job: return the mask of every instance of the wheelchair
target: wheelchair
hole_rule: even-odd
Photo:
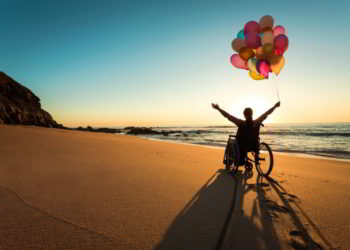
[[[254,164],[256,169],[261,176],[267,177],[272,171],[274,162],[272,150],[268,144],[264,142],[260,142],[260,138],[259,136],[255,146],[245,149],[242,153],[240,150],[239,144],[235,135],[229,135],[229,137],[225,151],[224,156],[224,163],[226,168],[230,173],[234,175],[237,171],[240,166],[245,166],[245,169],[252,170]]]

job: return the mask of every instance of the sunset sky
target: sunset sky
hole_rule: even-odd
[[[273,123],[324,122],[350,122],[350,80],[349,51],[350,31],[350,0],[331,1],[119,1],[32,1],[0,0],[0,25],[1,29],[0,50],[0,70],[29,88],[41,98],[42,105],[58,122],[68,126],[115,126],[138,125],[152,126],[169,125],[224,125],[229,123],[210,107],[210,102],[217,102],[222,108],[239,117],[246,106],[251,106],[257,116],[270,107],[277,101],[273,80],[255,81],[249,78],[247,71],[233,68],[228,59],[232,54],[231,41],[248,20],[259,20],[261,16],[268,14],[274,16],[276,25],[281,24],[287,28],[290,45],[285,55],[286,64],[278,78],[282,106],[266,121]]]

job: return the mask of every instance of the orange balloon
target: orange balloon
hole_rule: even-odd
[[[264,59],[262,47],[260,47],[256,49],[256,57],[259,61],[260,60]]]
[[[273,29],[269,27],[264,27],[266,28],[261,29],[260,33],[269,32],[273,32]]]
[[[278,75],[284,66],[285,61],[283,55],[275,55],[269,60],[270,64],[270,67],[272,71],[273,72],[277,75]]]
[[[240,49],[244,47],[246,47],[245,41],[243,39],[237,38],[233,40],[231,45],[232,45],[233,50],[237,52],[238,54],[240,50]]]
[[[268,60],[274,56],[275,52],[274,46],[272,44],[268,43],[264,44],[262,48],[262,52],[264,59],[267,59]]]
[[[247,61],[251,58],[255,57],[255,53],[254,52],[251,48],[245,47],[241,48],[241,49],[239,53],[240,57],[244,60]]]
[[[261,41],[263,45],[268,43],[273,44],[274,44],[274,41],[275,37],[273,31],[264,31],[266,32],[262,33],[261,37]]]
[[[274,20],[272,16],[268,15],[266,15],[262,17],[259,22],[260,23],[260,27],[263,28],[267,27],[272,28],[274,24]]]

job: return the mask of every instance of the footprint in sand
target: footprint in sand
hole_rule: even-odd
[[[289,209],[286,207],[282,205],[279,205],[275,202],[270,200],[266,200],[268,209],[276,211],[276,212],[287,213],[289,212]]]
[[[293,230],[291,231],[290,231],[289,235],[292,236],[291,242],[291,246],[295,249],[320,249],[320,250],[324,248],[311,239],[308,239],[307,241],[307,237],[305,237],[303,233],[297,230]]]
[[[289,234],[292,236],[303,236],[303,234],[301,232],[296,230],[292,230],[292,232],[291,230]]]
[[[261,187],[268,187],[271,185],[267,183],[259,183],[261,184],[257,184]]]
[[[279,205],[274,201],[267,199],[259,199],[260,201],[263,205],[261,206],[263,210],[263,217],[270,220],[279,220],[280,218],[279,213],[288,213],[289,211],[289,209],[284,206]]]
[[[264,216],[264,218],[271,220],[279,220],[279,215],[277,213],[271,212],[267,212]]]

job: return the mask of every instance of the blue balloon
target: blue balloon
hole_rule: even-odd
[[[239,31],[237,35],[237,38],[242,39],[244,40],[245,36],[244,35],[244,30],[243,29]]]

